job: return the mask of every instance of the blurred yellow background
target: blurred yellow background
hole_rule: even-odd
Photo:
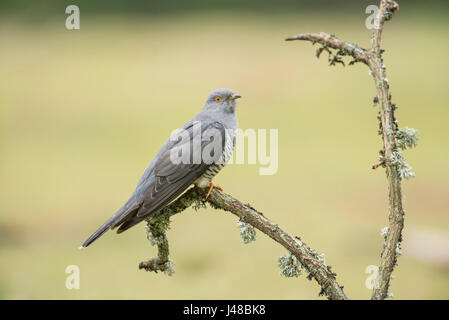
[[[191,209],[174,217],[168,234],[176,272],[172,277],[137,270],[138,262],[155,255],[156,251],[146,240],[143,222],[120,236],[110,231],[86,250],[77,250],[81,243],[128,199],[143,171],[172,131],[201,110],[209,91],[227,86],[243,96],[238,105],[239,128],[279,129],[279,171],[273,176],[259,176],[259,165],[229,165],[214,179],[229,193],[246,203],[250,203],[291,234],[300,236],[311,247],[325,254],[349,298],[368,299],[371,292],[365,286],[367,266],[378,264],[383,241],[379,231],[387,224],[387,199],[385,174],[382,168],[373,171],[370,166],[377,161],[382,139],[377,134],[377,109],[372,107],[375,87],[366,67],[360,64],[349,67],[328,67],[325,53],[319,61],[310,43],[284,42],[283,37],[297,33],[326,31],[365,47],[369,47],[370,31],[365,28],[365,14],[361,10],[347,15],[210,12],[159,16],[127,16],[81,17],[81,30],[67,31],[63,19],[27,25],[10,18],[0,21],[0,120],[1,135],[0,146],[0,298],[7,299],[227,299],[317,299],[320,287],[305,277],[287,279],[280,276],[276,259],[287,251],[258,231],[256,243],[242,244],[235,216],[210,209],[195,212]],[[449,70],[447,19],[427,17],[401,10],[386,27],[383,42],[385,63],[400,126],[408,126],[420,130],[420,140],[417,148],[404,154],[418,176],[404,183],[406,219],[404,247],[415,231],[449,235],[449,149],[447,74]],[[423,259],[404,250],[390,288],[396,298],[413,299],[449,299],[449,264]],[[67,265],[80,266],[81,290],[68,290],[65,286]],[[447,256],[448,246],[441,250]]]

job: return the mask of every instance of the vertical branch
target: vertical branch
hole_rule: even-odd
[[[392,161],[394,152],[397,150],[396,135],[398,129],[397,125],[397,121],[394,114],[395,107],[391,102],[391,96],[385,68],[382,57],[381,40],[384,23],[392,18],[394,12],[400,8],[395,1],[388,0],[381,0],[379,9],[375,19],[376,30],[375,28],[372,35],[372,48],[368,58],[368,62],[376,87],[376,95],[379,105],[383,144],[384,148],[383,153],[383,162],[385,166],[388,183],[389,205],[389,226],[381,256],[377,284],[373,291],[372,298],[377,300],[386,298],[388,294],[388,290],[392,272],[397,262],[397,251],[402,240],[402,232],[404,225],[404,211],[402,205],[401,175],[398,169],[397,164]]]
[[[404,225],[404,211],[402,205],[402,196],[401,183],[403,178],[409,178],[414,176],[410,166],[406,163],[402,155],[402,149],[415,147],[417,139],[417,131],[407,127],[399,130],[396,118],[394,114],[396,107],[391,101],[391,97],[385,66],[383,62],[381,44],[382,33],[385,22],[391,19],[395,11],[400,8],[394,0],[380,0],[380,6],[375,18],[374,29],[371,40],[372,46],[369,50],[361,48],[354,44],[338,39],[334,36],[323,32],[301,34],[286,38],[286,41],[297,40],[305,40],[321,46],[317,51],[318,58],[322,51],[328,51],[330,64],[334,66],[336,61],[344,65],[339,56],[351,56],[354,60],[349,63],[351,65],[360,61],[369,67],[376,86],[376,96],[374,101],[379,104],[380,122],[383,145],[381,153],[381,163],[373,165],[373,170],[382,165],[386,170],[389,200],[389,227],[385,229],[385,241],[381,256],[377,284],[372,295],[372,299],[385,299],[388,295],[388,290],[392,272],[397,263],[397,257],[400,252],[400,244],[402,240],[402,232]],[[337,51],[332,57],[332,49]]]

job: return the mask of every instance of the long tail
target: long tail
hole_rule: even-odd
[[[140,206],[135,207],[131,208],[124,206],[119,210],[109,219],[83,243],[80,249],[84,248],[88,246],[93,242],[100,237],[106,232],[111,229],[121,224],[134,215]]]

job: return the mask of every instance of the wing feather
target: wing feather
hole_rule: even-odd
[[[122,224],[117,232],[122,232],[141,221],[151,214],[162,209],[184,192],[196,180],[203,175],[212,164],[204,163],[201,158],[200,163],[192,163],[193,159],[191,156],[189,163],[174,163],[170,157],[171,153],[180,146],[181,142],[167,143],[166,147],[162,150],[156,163],[154,172],[156,177],[155,181],[144,197],[142,205],[134,216]],[[224,151],[226,135],[225,128],[221,123],[213,121],[206,123],[202,120],[201,125],[201,131],[197,132],[193,129],[194,123],[185,128],[189,133],[189,138],[181,143],[189,143],[190,149],[190,155],[193,155],[193,144],[196,139],[201,138],[201,153],[211,142],[222,145],[214,150]],[[203,133],[208,129],[218,130],[219,135],[219,139],[215,140],[205,139]],[[214,155],[214,159],[220,159],[222,154]],[[203,136],[198,137],[199,133]]]

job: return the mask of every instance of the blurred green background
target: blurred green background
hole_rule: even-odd
[[[0,155],[0,298],[7,299],[132,299],[208,299],[231,298],[262,299],[318,299],[319,286],[303,277],[288,279],[280,277],[276,259],[287,251],[259,232],[257,242],[242,244],[235,216],[212,210],[188,211],[174,217],[168,234],[176,272],[172,277],[137,270],[138,263],[157,253],[146,240],[143,222],[120,236],[110,231],[86,250],[78,250],[79,245],[127,200],[140,176],[169,134],[200,110],[209,91],[226,86],[244,96],[238,106],[240,128],[279,129],[279,171],[273,176],[259,176],[259,165],[229,165],[215,180],[228,192],[244,202],[249,202],[292,235],[299,235],[311,247],[325,254],[350,298],[365,299],[372,293],[365,286],[367,266],[378,264],[383,241],[379,230],[387,225],[387,196],[384,170],[371,170],[381,148],[376,109],[371,106],[376,89],[365,65],[328,67],[325,55],[318,61],[311,43],[284,42],[283,37],[297,33],[326,31],[368,48],[371,33],[365,26],[365,7],[377,1],[309,1],[187,2],[102,1],[2,1],[0,8]],[[391,288],[396,298],[423,299],[449,299],[449,166],[448,91],[446,78],[449,70],[447,6],[442,2],[399,1],[401,9],[386,27],[383,40],[384,56],[400,127],[407,126],[420,130],[419,146],[404,154],[418,176],[404,183],[406,218],[403,252]],[[65,29],[65,5],[78,4],[81,11],[81,29],[69,31]],[[65,286],[67,265],[80,267],[81,290],[68,290]]]

